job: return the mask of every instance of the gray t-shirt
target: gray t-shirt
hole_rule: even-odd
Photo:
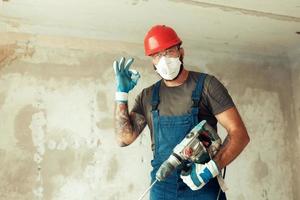
[[[159,93],[160,97],[160,102],[158,108],[160,115],[165,115],[169,116],[180,115],[188,113],[191,109],[192,105],[192,93],[195,88],[198,79],[200,74],[199,72],[190,71],[187,79],[182,85],[174,87],[167,87],[162,80]],[[199,123],[201,120],[205,120],[212,126],[216,129],[217,120],[214,116],[234,106],[233,101],[227,90],[221,82],[213,76],[207,75],[205,79],[200,103],[199,104]],[[151,133],[151,139],[153,136],[153,128],[151,111],[152,109],[151,101],[152,97],[152,90],[154,85],[150,86],[150,87],[143,89],[141,93],[136,97],[134,105],[132,111],[140,114],[144,116]],[[153,138],[152,141],[152,145],[154,141]]]

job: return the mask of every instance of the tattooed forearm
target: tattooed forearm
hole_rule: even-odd
[[[140,134],[146,125],[146,121],[144,117],[144,116],[141,115],[137,113],[133,112],[130,113],[130,118],[132,123],[131,123],[133,126],[133,132]]]
[[[129,115],[128,109],[128,105],[125,103],[118,103],[116,104],[115,117],[115,129],[117,140],[120,146],[126,146],[132,143],[138,136],[144,128],[146,124],[145,118],[142,115],[132,112]]]
[[[128,144],[125,140],[126,136],[129,137],[133,134],[132,127],[131,122],[130,124],[130,119],[128,111],[128,105],[124,103],[116,103],[115,120],[115,131],[117,140],[120,146],[127,146]]]
[[[124,103],[117,103],[116,109],[116,113],[115,118],[116,116],[116,121],[115,127],[118,135],[119,134],[124,132],[127,133],[132,133],[132,127],[130,123],[130,119],[128,111],[128,105]]]

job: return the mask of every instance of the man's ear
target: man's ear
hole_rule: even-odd
[[[184,55],[184,49],[181,47],[179,48],[180,56],[181,61],[183,61]]]

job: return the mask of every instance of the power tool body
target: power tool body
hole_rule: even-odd
[[[221,139],[217,133],[214,128],[213,128],[204,120],[203,120],[189,132],[181,142],[175,146],[172,153],[167,160],[163,162],[156,174],[156,178],[158,181],[162,181],[176,169],[181,169],[183,173],[189,173],[189,170],[192,163],[205,163],[215,155],[219,149],[222,143]]]

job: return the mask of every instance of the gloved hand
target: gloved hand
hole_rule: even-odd
[[[205,184],[209,182],[209,180],[215,177],[220,173],[218,168],[216,164],[213,160],[210,160],[208,163],[202,164],[193,163],[190,171],[188,174],[181,173],[180,177],[182,178],[183,182],[189,186],[192,190],[197,190],[202,188]]]
[[[137,83],[139,78],[140,78],[140,74],[137,71],[129,69],[130,65],[133,63],[134,59],[132,58],[128,59],[125,65],[125,59],[123,56],[118,63],[118,61],[114,61],[113,66],[115,72],[116,82],[117,84],[116,101],[123,102],[127,102],[128,100],[128,92],[134,88],[134,87]]]

